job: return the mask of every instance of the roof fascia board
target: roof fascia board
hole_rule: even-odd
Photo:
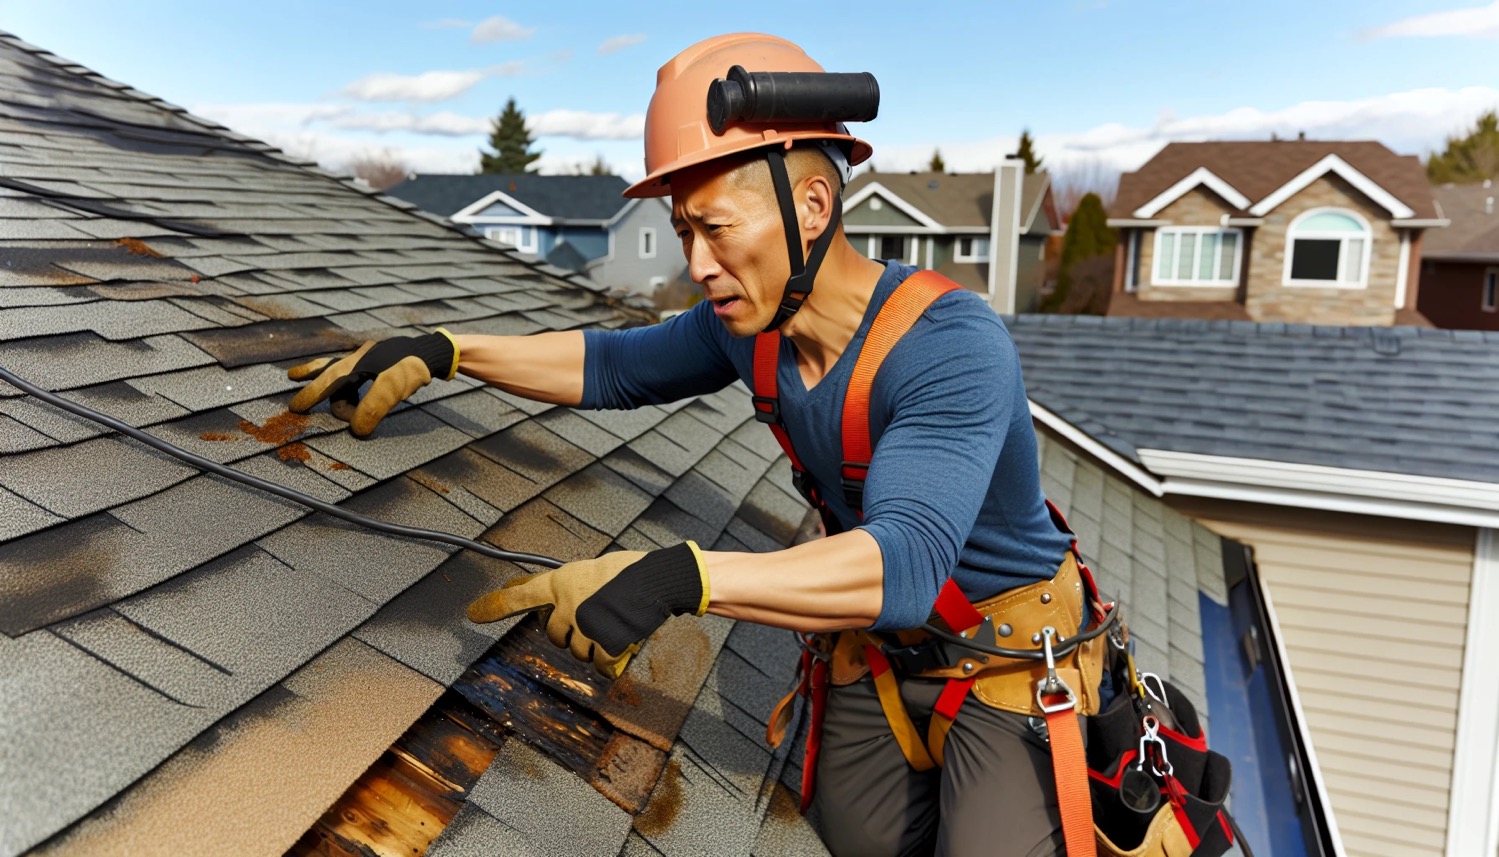
[[[1227,182],[1216,175],[1205,167],[1200,167],[1134,211],[1135,216],[1141,218],[1152,218],[1167,206],[1200,185],[1205,186],[1239,209],[1249,209],[1251,201]]]
[[[1150,449],[1141,449],[1138,456],[1148,471],[1162,477],[1164,493],[1239,500],[1477,526],[1499,527],[1499,484],[1343,468]]]
[[[1254,216],[1263,216],[1328,172],[1334,173],[1385,209],[1396,219],[1411,219],[1415,217],[1415,211],[1403,203],[1392,194],[1357,170],[1336,154],[1328,154],[1248,209]]]
[[[452,215],[450,219],[456,222],[475,222],[477,214],[496,202],[502,203],[522,213],[525,219],[513,218],[483,218],[487,221],[544,225],[551,223],[553,219],[520,202],[502,191],[494,191]]]
[[[1223,226],[1240,227],[1258,227],[1264,223],[1263,218],[1255,217],[1235,217],[1229,216],[1223,219]]]
[[[607,229],[612,229],[630,212],[639,204],[643,201],[641,198],[633,198],[628,200],[623,207],[611,217],[606,220],[598,221]]]
[[[1499,784],[1493,774],[1499,767],[1499,698],[1489,691],[1499,682],[1499,532],[1484,527],[1477,532],[1466,629],[1450,802],[1446,857],[1495,852],[1499,845]]]
[[[1492,263],[1499,262],[1499,252],[1427,252],[1423,251],[1421,255],[1423,260],[1474,263]]]
[[[1026,234],[1030,232],[1036,216],[1041,210],[1052,181],[1049,174],[1041,174],[1044,178],[1039,179],[1042,183],[1041,191],[1037,195],[1030,210],[1026,215],[1019,229],[1020,234]],[[1023,173],[1022,178],[1022,194],[1025,176]]]
[[[878,182],[874,181],[862,188],[847,199],[844,204],[845,213],[850,211],[873,195],[878,194],[882,199],[930,229],[941,230],[943,226],[918,208],[898,196]]]
[[[1155,497],[1162,497],[1162,486],[1160,481],[1132,462],[1097,441],[1031,398],[1028,402],[1032,417],[1054,432],[1081,448],[1097,459],[1107,464]]]
[[[1169,225],[1169,221],[1154,219],[1132,218],[1107,218],[1106,225],[1112,228],[1119,228],[1123,227],[1128,228],[1136,227],[1145,228]]]
[[[1398,228],[1444,228],[1451,225],[1451,220],[1447,218],[1404,218],[1391,220],[1391,226]]]

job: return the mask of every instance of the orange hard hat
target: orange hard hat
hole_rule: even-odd
[[[850,166],[864,162],[873,154],[871,145],[850,135],[841,121],[779,121],[735,123],[715,134],[709,120],[707,103],[710,84],[726,76],[735,65],[758,71],[777,72],[823,72],[823,68],[792,42],[764,34],[740,33],[712,37],[687,48],[659,69],[656,88],[646,115],[644,137],[646,177],[623,192],[626,197],[656,197],[669,195],[669,174],[677,170],[736,153],[779,144],[788,146],[798,140],[836,141],[845,152]]]

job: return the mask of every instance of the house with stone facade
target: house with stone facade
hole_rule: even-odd
[[[1374,141],[1318,141],[1298,140],[1171,143],[1137,171],[1123,175],[1108,223],[1120,231],[1109,315],[1200,318],[1347,325],[1428,324],[1417,309],[1422,237],[1427,230],[1447,226],[1417,157],[1399,155]]]
[[[1036,312],[1044,282],[1046,239],[1062,230],[1047,173],[1025,174],[1022,161],[1006,158],[995,172],[975,173],[910,172],[905,174],[865,172],[853,178],[845,194],[843,222],[850,241],[872,258],[899,260],[923,269],[933,269],[969,289],[984,294],[999,313]]]

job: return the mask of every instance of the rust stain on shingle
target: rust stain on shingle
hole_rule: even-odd
[[[236,440],[237,438],[231,434],[214,432],[206,432],[199,435],[201,440],[219,442]]]
[[[133,254],[147,256],[154,258],[163,258],[162,254],[152,248],[144,242],[135,238],[126,237],[118,239],[115,243]]]
[[[646,837],[660,836],[669,830],[675,823],[681,812],[683,801],[680,764],[673,758],[668,762],[665,772],[645,809],[635,818],[635,828]]]
[[[295,442],[286,445],[277,450],[277,456],[282,462],[298,461],[305,464],[311,459],[311,453],[309,449],[305,444],[299,442]]]
[[[309,419],[308,415],[298,414],[288,411],[269,419],[263,425],[258,426],[247,420],[241,420],[238,425],[241,431],[263,443],[274,445],[283,445],[293,440],[306,430]]]
[[[432,490],[442,494],[446,494],[450,493],[450,488],[448,485],[434,477],[420,471],[413,471],[407,474],[416,482]]]

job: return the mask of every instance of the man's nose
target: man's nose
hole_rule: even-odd
[[[693,282],[700,284],[704,284],[711,278],[721,273],[721,268],[706,241],[691,240],[687,250],[689,269],[689,275]]]

